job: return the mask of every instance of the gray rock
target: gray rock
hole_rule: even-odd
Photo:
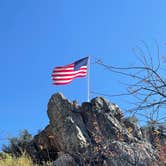
[[[140,128],[137,124],[130,123],[123,120],[123,114],[119,107],[115,104],[113,104],[101,97],[97,97],[91,100],[91,102],[85,102],[80,106],[76,105],[75,102],[71,102],[64,97],[61,93],[58,93],[53,95],[49,101],[48,106],[48,111],[47,111],[50,122],[48,126],[44,130],[34,137],[34,139],[30,147],[31,155],[34,160],[40,160],[42,157],[46,160],[50,160],[54,161],[52,166],[59,165],[57,166],[74,165],[93,165],[116,166],[124,165],[129,166],[133,164],[148,166],[148,163],[150,166],[152,162],[157,161],[156,157],[156,153],[150,143],[142,138],[142,134]],[[129,132],[128,128],[132,128],[135,132]]]
[[[126,128],[131,130],[132,135],[138,139],[141,140],[143,139],[143,134],[141,129],[138,125],[134,120],[131,119],[133,118],[124,118],[123,120],[123,124],[124,123]]]
[[[63,154],[62,156],[58,157],[58,159],[53,162],[52,166],[76,166],[77,165],[75,161],[74,160],[71,155],[67,154]]]

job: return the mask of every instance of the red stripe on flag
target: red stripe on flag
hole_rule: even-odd
[[[80,65],[78,65],[78,61],[75,61],[77,62],[64,66],[59,66],[54,68],[52,74],[52,78],[54,86],[55,85],[63,85],[71,83],[74,78],[78,78],[85,77],[87,74],[87,68],[86,63],[81,63],[81,61],[79,61]]]
[[[53,72],[52,77],[62,77],[69,76],[73,76],[77,74],[85,74],[86,76],[87,72],[78,72],[80,73],[72,74],[66,74],[54,73]]]

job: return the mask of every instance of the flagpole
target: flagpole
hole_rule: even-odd
[[[87,99],[89,103],[90,99],[90,56],[88,56],[88,71],[87,84],[88,84],[87,87]]]

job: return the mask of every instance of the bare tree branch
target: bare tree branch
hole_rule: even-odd
[[[166,122],[166,117],[163,117],[163,108],[166,107],[166,79],[162,75],[162,70],[160,54],[158,43],[155,41],[156,48],[157,52],[157,60],[153,57],[149,48],[147,44],[143,41],[142,42],[142,43],[146,51],[146,52],[138,46],[134,49],[133,50],[138,60],[141,64],[142,65],[136,66],[124,67],[120,67],[109,65],[105,63],[100,59],[96,60],[96,64],[100,65],[101,66],[111,72],[119,74],[124,77],[130,78],[130,83],[125,84],[126,89],[126,93],[116,94],[112,95],[95,92],[93,91],[92,93],[100,94],[106,96],[112,97],[125,96],[133,96],[135,102],[133,103],[134,107],[130,108],[129,110],[135,114],[136,113],[140,115],[144,113],[139,112],[143,110],[143,111],[148,110],[148,114],[144,114],[144,118],[145,117],[156,121],[161,121],[165,120]]]

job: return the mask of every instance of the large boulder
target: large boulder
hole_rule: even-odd
[[[34,139],[29,147],[29,152],[34,160],[35,161],[48,160],[52,160],[54,166],[69,165],[73,166],[78,165],[107,165],[118,166],[123,165],[130,166],[134,164],[147,166],[151,165],[157,161],[157,156],[155,151],[150,143],[144,139],[143,140],[142,132],[139,126],[130,122],[131,121],[124,120],[123,114],[119,107],[115,104],[111,103],[105,99],[101,97],[97,97],[91,100],[91,102],[85,102],[79,107],[76,102],[77,101],[71,102],[64,97],[61,93],[57,93],[52,96],[49,101],[47,113],[50,121],[48,126],[44,130],[34,137]]]

